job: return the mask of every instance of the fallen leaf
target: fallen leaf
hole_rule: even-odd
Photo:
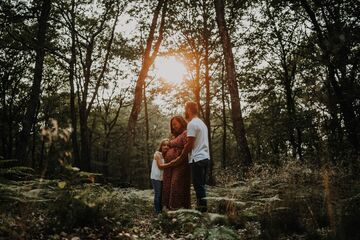
[[[62,182],[58,182],[58,186],[61,190],[62,189],[66,186],[66,182],[64,181],[60,181]]]

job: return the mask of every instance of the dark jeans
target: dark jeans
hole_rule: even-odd
[[[197,162],[194,162],[190,163],[192,170],[192,179],[194,188],[196,193],[197,203],[197,209],[202,212],[206,212],[207,210],[207,200],[203,198],[207,197],[206,196],[206,191],[205,187],[207,171],[208,166],[210,161],[209,159],[205,159]]]
[[[151,179],[152,184],[154,191],[154,204],[155,212],[158,214],[162,212],[162,201],[161,197],[162,189],[162,181],[158,180]]]

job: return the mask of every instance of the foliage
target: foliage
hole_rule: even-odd
[[[35,239],[58,239],[62,237],[85,237],[90,239],[103,238],[165,239],[172,238],[197,239],[219,239],[219,235],[226,239],[314,239],[356,239],[359,230],[353,227],[358,223],[359,195],[360,185],[358,180],[351,180],[345,172],[337,168],[330,168],[319,171],[312,171],[300,165],[289,164],[277,170],[265,165],[258,165],[253,168],[248,178],[241,181],[229,182],[221,186],[208,187],[209,213],[203,214],[195,210],[166,211],[154,217],[153,210],[153,194],[151,190],[139,190],[131,188],[118,188],[108,185],[61,179],[48,180],[40,179],[21,181],[2,180],[0,185],[1,199],[0,208],[2,212],[1,218],[2,224],[0,231],[0,236],[10,236],[16,239],[26,235]]]
[[[215,226],[214,228],[208,229],[197,229],[194,234],[194,238],[197,239],[207,239],[211,240],[220,239],[229,240],[240,239],[236,233],[232,229],[222,226]]]
[[[11,180],[24,180],[31,179],[35,177],[35,172],[32,168],[19,166],[17,166],[13,167],[4,169],[0,169],[0,177]]]
[[[177,239],[359,239],[359,213],[360,131],[359,30],[358,1],[292,1],[274,0],[252,1],[215,1],[224,4],[226,26],[229,30],[235,63],[236,81],[241,99],[241,109],[232,109],[228,78],[217,25],[214,1],[168,1],[164,38],[159,49],[159,57],[175,56],[187,65],[188,74],[181,84],[172,84],[158,76],[156,67],[150,65],[141,94],[142,102],[137,124],[133,150],[129,155],[127,131],[135,84],[146,48],[146,37],[150,35],[151,17],[159,1],[105,0],[91,1],[53,0],[47,27],[43,48],[37,35],[44,1],[4,0],[0,2],[0,238],[21,239]],[[129,186],[148,188],[152,155],[161,138],[170,137],[169,120],[173,114],[183,114],[183,103],[188,100],[198,100],[202,119],[209,122],[212,166],[209,182],[218,184],[208,188],[209,214],[204,214],[191,210],[168,211],[156,217],[152,216],[152,195],[150,190],[138,190]],[[242,168],[230,113],[241,113],[244,120],[246,136],[254,164],[245,172],[239,172]],[[26,108],[32,98],[35,118],[26,119]],[[40,66],[36,52],[45,52],[43,66],[34,74],[34,66]],[[21,145],[24,125],[31,135],[26,146]],[[13,159],[20,152],[28,153],[25,159]],[[34,88],[40,90],[35,100],[31,93]],[[41,85],[33,85],[40,75]]]
[[[222,52],[218,35],[213,2],[208,0],[183,2],[179,1],[169,1],[168,13],[165,20],[166,30],[159,52],[161,56],[175,56],[185,63],[188,69],[188,75],[182,84],[170,84],[157,76],[156,69],[151,65],[146,81],[145,94],[149,113],[140,112],[133,157],[126,155],[127,127],[133,95],[135,81],[138,74],[153,12],[157,2],[115,1],[98,1],[94,2],[65,0],[60,3],[53,3],[48,26],[41,93],[38,101],[37,116],[32,124],[31,143],[27,147],[28,163],[38,174],[47,171],[51,175],[60,159],[82,169],[81,163],[94,172],[102,172],[106,177],[120,179],[123,185],[142,185],[149,174],[149,161],[159,139],[169,136],[168,120],[172,115],[182,113],[183,102],[199,97],[202,118],[209,103],[210,113],[211,149],[215,167],[231,166],[236,170],[241,168],[238,157],[239,153],[233,133],[234,127],[231,123],[231,110]],[[247,138],[253,160],[258,163],[270,163],[278,166],[293,159],[319,166],[329,161],[346,166],[355,173],[358,165],[356,144],[359,133],[357,125],[359,114],[359,83],[358,52],[359,46],[357,17],[354,10],[358,4],[324,2],[318,6],[310,1],[257,1],[246,3],[238,1],[224,1],[226,23],[231,32],[231,37]],[[3,1],[0,6],[1,33],[0,42],[1,63],[0,128],[0,155],[11,160],[22,147],[19,143],[19,135],[25,115],[24,107],[27,103],[32,84],[35,59],[37,22],[41,9],[41,1],[29,2],[20,0],[18,5],[11,1]],[[52,131],[52,119],[56,119],[59,126],[70,126],[74,131],[69,135],[66,143],[61,141],[51,146],[38,132],[43,128]],[[304,3],[315,13],[320,29],[316,29]],[[210,75],[209,88],[210,100],[207,99],[206,74],[208,69]],[[204,60],[208,48],[208,61]],[[127,164],[129,158],[134,160]]]

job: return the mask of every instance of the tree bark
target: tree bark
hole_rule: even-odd
[[[215,4],[216,15],[216,19],[222,44],[225,61],[228,87],[230,93],[231,101],[231,106],[232,120],[234,129],[234,133],[237,143],[239,150],[240,155],[240,159],[245,168],[252,164],[252,160],[248,144],[246,137],[244,124],[242,114],[238,86],[236,79],[236,71],[235,66],[230,37],[226,26],[225,17],[224,0],[214,0]]]
[[[205,123],[208,129],[208,134],[210,157],[211,161],[210,162],[209,179],[209,183],[213,185],[215,181],[213,174],[214,159],[212,157],[212,153],[211,124],[210,113],[211,115],[210,108],[210,80],[209,67],[210,69],[209,62],[209,37],[208,20],[209,18],[208,13],[206,8],[207,6],[207,1],[203,0],[202,6],[203,10],[202,16],[203,18],[203,45],[205,50],[204,55],[205,77],[205,93],[206,97],[205,106],[205,115],[204,117]]]
[[[97,37],[105,28],[105,23],[107,19],[110,9],[106,9],[106,11],[102,17],[101,22],[98,28],[90,37],[86,46],[86,51],[85,60],[82,60],[84,79],[84,84],[81,99],[79,96],[79,112],[80,134],[80,143],[81,145],[79,167],[87,171],[91,170],[91,151],[90,130],[88,126],[88,119],[95,99],[107,68],[107,65],[110,58],[111,47],[114,39],[115,30],[120,12],[120,7],[116,6],[118,7],[115,18],[114,23],[111,30],[110,37],[106,45],[104,61],[100,70],[100,72],[95,78],[95,83],[94,90],[91,96],[89,92],[91,83],[91,73],[93,61],[93,55]],[[91,97],[89,101],[89,97]]]
[[[48,21],[50,15],[51,5],[51,0],[44,0],[42,4],[40,17],[38,20],[38,29],[37,33],[35,50],[36,52],[36,56],[34,72],[33,81],[31,89],[30,96],[22,124],[22,129],[19,135],[17,147],[17,158],[24,164],[27,160],[27,152],[29,144],[31,127],[35,123],[36,119],[36,110],[39,103],[40,96],[41,92],[41,84],[43,76],[43,68],[45,53],[45,46],[47,29]]]
[[[12,141],[12,126],[10,125],[12,122],[10,119],[12,115],[13,114],[8,114],[8,111],[11,110],[11,106],[9,110],[7,105],[8,105],[6,100],[7,96],[6,90],[8,85],[10,85],[8,83],[10,76],[10,71],[7,71],[2,75],[0,88],[1,92],[1,102],[2,108],[1,106],[0,125],[1,138],[2,146],[2,153],[1,157],[10,158],[8,159],[12,158],[12,146],[10,149],[10,144]],[[8,127],[5,126],[7,125]]]
[[[35,169],[36,161],[36,136],[38,135],[34,134],[33,134],[32,138],[31,151],[31,166],[34,170]],[[36,111],[36,112],[35,118],[36,120],[39,113],[40,109],[40,104],[38,104]],[[35,120],[32,127],[32,131],[35,133],[36,129],[36,122]]]
[[[327,152],[329,160],[333,163],[336,164],[336,160],[340,154],[339,148],[342,144],[341,143],[343,140],[343,134],[339,117],[339,112],[337,108],[337,104],[335,98],[330,82],[326,79],[324,85],[326,90],[327,104],[327,108],[329,112],[330,116],[329,122],[327,124],[327,133],[328,137],[327,142]],[[329,74],[331,74],[329,70],[328,70],[326,78],[330,78]]]
[[[91,167],[91,160],[89,144],[90,144],[89,136],[88,121],[88,117],[87,110],[92,108],[87,105],[88,97],[88,88],[90,81],[91,74],[90,73],[93,60],[92,61],[92,56],[94,45],[94,41],[93,36],[86,48],[86,55],[84,67],[83,72],[84,70],[84,90],[81,97],[79,101],[79,113],[80,135],[80,143],[81,147],[80,156],[79,166],[82,170],[89,171]]]
[[[147,179],[150,173],[150,160],[149,145],[148,147],[149,141],[149,137],[150,139],[149,132],[149,120],[148,109],[148,105],[146,93],[146,81],[144,81],[143,99],[144,103],[144,108],[145,126],[145,161],[144,166],[146,170],[146,172],[144,175],[145,179]]]
[[[128,153],[126,165],[130,166],[129,165],[132,154],[134,144],[135,140],[135,130],[137,122],[141,109],[141,105],[143,97],[143,86],[148,73],[149,69],[153,63],[157,55],[160,45],[162,41],[164,32],[165,24],[165,18],[167,10],[167,0],[159,0],[153,14],[152,22],[150,28],[149,36],[148,36],[142,64],[140,72],[136,82],[134,95],[134,99],[131,111],[128,122],[127,130],[128,142]],[[154,36],[157,25],[157,21],[159,17],[161,9],[161,20],[159,28],[159,35],[154,46],[153,52],[151,53],[152,46],[154,41]],[[130,178],[130,174],[126,174],[126,178]]]
[[[201,56],[200,54],[195,56],[195,73],[194,86],[194,90],[195,102],[197,103],[199,112],[199,113],[203,112],[200,110],[202,109],[200,99],[200,94],[201,90],[200,83],[200,78],[201,60]]]
[[[223,129],[222,148],[222,160],[221,165],[223,169],[225,169],[227,165],[226,157],[227,159],[227,149],[226,145],[227,137],[227,120],[226,113],[225,88],[225,83],[226,85],[224,74],[224,66],[222,63],[221,80],[221,89],[222,107],[222,117]]]
[[[296,158],[298,148],[297,143],[295,137],[295,131],[296,125],[295,127],[296,114],[294,98],[292,87],[295,75],[295,69],[292,74],[289,74],[288,65],[287,61],[285,57],[285,53],[284,52],[282,57],[283,59],[282,67],[283,69],[283,79],[282,83],[284,88],[285,93],[286,105],[288,121],[287,120],[289,138],[291,146],[292,146],[292,158]],[[294,69],[297,68],[295,64]]]
[[[71,25],[72,25],[70,30],[71,32],[71,56],[69,64],[69,73],[70,95],[70,110],[72,129],[71,137],[72,141],[72,152],[73,162],[75,166],[79,166],[80,164],[80,159],[78,143],[77,136],[77,120],[75,102],[75,89],[74,80],[75,76],[76,56],[76,44],[75,21],[75,0],[71,0]]]

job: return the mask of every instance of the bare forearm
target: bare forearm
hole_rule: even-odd
[[[182,152],[181,151],[181,155],[179,157],[180,161],[182,161],[187,158],[189,153],[191,152],[192,148],[193,147],[189,144],[186,144]]]
[[[172,166],[171,165],[170,163],[164,163],[162,164],[158,164],[158,168],[162,170],[163,170]]]
[[[190,144],[186,144],[184,147],[184,148],[179,157],[177,157],[174,161],[173,159],[174,163],[174,166],[180,165],[182,163],[186,160],[187,160],[188,155],[192,149],[192,145]]]

